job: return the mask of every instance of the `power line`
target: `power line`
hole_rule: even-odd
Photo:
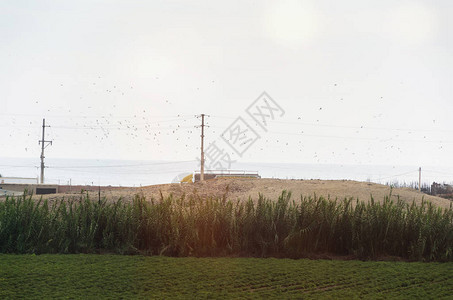
[[[73,169],[94,168],[116,168],[133,167],[150,166],[161,165],[178,164],[183,163],[196,162],[196,160],[190,160],[186,161],[171,162],[151,163],[137,164],[117,165],[108,165],[94,166],[96,165],[88,166],[54,166],[56,167],[49,166],[46,168],[59,169]]]
[[[176,170],[132,170],[128,171],[124,170],[117,170],[109,171],[108,174],[125,175],[139,175],[160,174],[165,174],[178,173],[187,172],[187,169],[180,169]],[[98,170],[83,169],[61,168],[57,170],[76,172],[74,173],[91,174],[96,174],[100,176],[104,174],[106,173],[103,173],[100,174]],[[67,178],[69,177],[64,177]]]
[[[119,115],[107,115],[109,116],[103,115],[68,115],[47,115],[47,117],[56,118],[70,118],[89,119],[93,118],[95,119],[108,118],[106,117],[116,119],[116,118],[123,119],[134,119],[139,117],[140,113],[139,114],[126,116],[126,115],[121,116]],[[146,115],[147,117],[158,118],[171,118],[194,117],[194,115]],[[0,116],[13,117],[41,117],[41,115],[31,114],[26,114],[0,113]]]
[[[21,165],[23,166],[11,165],[0,165],[0,167],[15,168],[39,168],[39,166],[27,166]]]
[[[100,119],[95,123],[91,123],[78,125],[74,126],[64,125],[53,125],[52,128],[67,129],[131,129],[129,128],[123,128],[128,126],[133,127],[145,126],[145,129],[149,129],[153,128],[155,129],[174,128],[170,126],[167,127],[159,126],[159,124],[178,121],[183,121],[183,122],[194,119],[196,118],[194,117],[190,118],[183,118],[166,120],[145,122],[132,123],[126,120],[122,120],[123,122],[118,121],[110,122],[106,119]],[[8,127],[31,128],[35,127],[31,124],[27,125],[7,124],[0,124],[0,127]],[[158,126],[159,127],[148,127],[152,124],[158,124]],[[190,125],[185,128],[191,127]],[[178,126],[181,128],[184,126]]]
[[[358,126],[352,126],[332,124],[325,124],[301,122],[281,121],[274,120],[273,123],[284,124],[299,125],[319,127],[342,128],[368,130],[400,131],[411,132],[453,132],[453,130],[441,129],[424,129],[402,128],[388,128],[380,127]],[[103,116],[90,116],[52,115],[51,118],[80,119],[102,119],[106,120],[111,119],[133,119],[140,118],[140,115],[134,116],[119,116],[115,115],[109,116],[101,115]],[[134,126],[156,123],[160,123],[184,120],[189,120],[195,118],[193,115],[176,115],[159,116],[155,115],[151,116],[146,117],[159,118],[173,118],[169,120],[154,121],[150,123],[132,123],[128,125],[136,125]],[[24,116],[22,117],[38,116],[33,114],[0,114],[0,116]],[[236,117],[214,115],[211,117],[222,119],[236,119]],[[246,121],[255,122],[253,119],[245,119]],[[1,127],[6,127],[12,125],[6,125],[0,124]],[[52,127],[58,128],[63,126],[54,126]],[[14,125],[16,127],[20,126]]]
[[[286,124],[297,125],[302,125],[318,127],[327,127],[338,128],[361,129],[382,130],[387,131],[394,130],[394,131],[421,132],[453,132],[453,130],[439,129],[430,129],[396,128],[387,128],[379,127],[357,126],[349,126],[345,125],[325,124],[313,123],[299,122],[281,121],[273,120],[272,123]],[[237,119],[237,117],[233,117],[213,115],[213,118],[233,119]],[[246,121],[257,122],[254,120],[245,118]]]
[[[378,181],[386,179],[398,177],[414,173],[415,172],[419,172],[418,168],[417,170],[413,171],[411,171],[404,173],[391,176],[379,178],[378,179],[374,179],[372,180]]]
[[[150,130],[170,130],[185,129],[194,127],[192,126],[175,126],[169,127],[171,126],[165,127],[137,127],[133,125],[128,124],[130,128],[125,127],[113,126],[93,126],[85,125],[82,127],[60,126],[53,126],[53,128],[68,130],[81,130],[79,131],[88,130],[103,130],[110,131],[108,130],[130,131],[136,131],[141,130],[139,131]]]
[[[344,139],[362,140],[366,140],[375,141],[382,140],[381,138],[373,137],[374,138],[356,137],[349,136],[331,135],[319,135],[303,133],[287,132],[271,131],[267,131],[266,134],[270,134],[289,135],[305,137],[329,138]],[[444,143],[446,144],[453,143],[453,141],[446,141],[424,140],[415,140],[401,139],[389,138],[388,141],[403,142],[416,142],[439,143]],[[219,126],[210,126],[210,127],[218,129],[223,129],[223,127]]]
[[[426,170],[425,168],[424,172],[433,173],[441,174],[444,175],[453,176],[453,175],[452,173],[448,173],[440,171],[438,171]]]

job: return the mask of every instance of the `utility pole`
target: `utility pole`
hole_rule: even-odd
[[[202,121],[201,130],[201,164],[200,177],[200,181],[204,181],[204,164],[205,160],[204,155],[204,119],[205,115],[203,114],[201,114]]]
[[[421,192],[421,167],[419,167],[419,192]]]
[[[40,143],[42,147],[41,150],[41,170],[40,183],[43,184],[44,182],[44,171],[45,167],[44,160],[45,157],[44,152],[45,149],[49,144],[52,145],[52,141],[46,141],[45,138],[45,128],[51,126],[46,126],[45,123],[45,119],[43,119],[42,132],[42,140],[39,141],[39,145]]]
[[[205,161],[204,154],[204,127],[206,126],[204,123],[205,114],[201,114],[201,122],[202,120],[201,127],[201,157],[200,162],[201,160],[200,177],[200,181],[204,181],[204,165]]]

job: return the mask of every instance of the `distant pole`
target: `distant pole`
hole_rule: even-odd
[[[43,184],[44,180],[44,167],[45,169],[44,161],[45,155],[44,157],[45,142],[44,144],[45,134],[45,119],[43,119],[42,132],[42,140],[40,141],[42,146],[41,157],[41,170],[40,179],[40,183]]]
[[[195,116],[198,117],[196,118],[201,117],[201,125],[195,126],[196,128],[201,127],[201,156],[200,160],[201,164],[200,169],[200,181],[203,181],[204,179],[204,166],[205,162],[204,149],[204,128],[210,126],[205,125],[204,120],[205,116],[208,117],[210,116],[203,114],[200,115]]]
[[[421,167],[419,167],[419,190],[421,193]]]
[[[204,181],[204,165],[205,161],[204,156],[204,120],[205,114],[201,114],[202,121],[201,130],[201,164],[200,177],[200,181]]]
[[[44,171],[45,167],[44,158],[45,158],[44,151],[45,149],[49,144],[52,145],[52,141],[46,141],[45,138],[45,128],[51,126],[46,126],[45,123],[45,119],[43,119],[42,132],[42,140],[39,141],[39,145],[40,143],[42,147],[41,148],[41,170],[40,183],[43,184],[44,182]]]

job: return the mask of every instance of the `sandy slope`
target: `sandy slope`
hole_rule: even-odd
[[[291,180],[269,179],[233,179],[221,178],[190,184],[173,184],[155,185],[138,188],[125,188],[120,190],[108,191],[102,192],[102,195],[114,201],[120,197],[130,200],[137,193],[142,194],[148,198],[160,198],[161,192],[164,197],[172,194],[175,196],[197,194],[201,196],[212,196],[217,197],[226,194],[229,199],[247,199],[250,197],[257,199],[260,192],[270,199],[277,199],[283,190],[292,191],[292,199],[297,199],[302,195],[307,196],[314,195],[340,199],[352,197],[360,200],[369,201],[371,194],[376,201],[382,201],[386,195],[390,194],[390,187],[383,185],[373,183],[341,180]],[[449,207],[451,202],[449,200],[424,194],[412,189],[406,188],[394,188],[392,192],[392,198],[395,199],[399,196],[402,199],[410,203],[414,200],[419,204],[423,198],[439,206],[445,207]],[[93,193],[92,198],[98,195]]]

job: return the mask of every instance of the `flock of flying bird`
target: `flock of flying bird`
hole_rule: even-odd
[[[143,108],[133,115],[124,117],[118,116],[124,106],[118,105],[118,101],[113,101],[110,110],[104,109],[108,112],[101,116],[89,116],[94,104],[86,106],[86,114],[78,116],[75,110],[61,107],[46,110],[49,114],[56,113],[53,117],[47,120],[50,125],[50,138],[56,141],[61,140],[72,141],[72,147],[82,147],[94,143],[108,147],[115,147],[116,143],[129,144],[131,151],[156,153],[155,149],[159,149],[159,153],[166,153],[171,148],[176,154],[189,153],[198,154],[199,148],[199,129],[194,128],[200,123],[196,115],[151,116],[151,112]],[[296,116],[294,121],[280,122],[276,121],[272,128],[263,136],[261,146],[254,150],[266,151],[273,148],[278,148],[280,153],[284,153],[288,147],[297,147],[300,153],[304,151],[304,144],[310,143],[309,139],[314,138],[365,140],[377,140],[386,146],[382,149],[389,151],[396,151],[402,154],[404,150],[402,146],[398,146],[398,140],[413,135],[413,131],[396,129],[398,134],[388,135],[384,138],[376,138],[361,134],[367,129],[377,130],[385,128],[371,128],[363,125],[352,127],[329,125],[319,123],[324,108],[319,106],[316,116],[311,123],[304,123],[304,117]],[[207,125],[212,122],[208,143],[217,139],[216,130],[223,132],[228,126],[233,117],[210,116],[207,120]],[[331,147],[331,151],[323,151],[315,150],[312,154],[313,161],[322,162],[323,156],[328,155],[332,157],[342,151],[348,155],[355,156],[358,150],[354,150],[354,146],[349,146],[340,151],[338,147]],[[128,90],[134,90],[133,86],[126,88],[120,88],[117,84],[107,88],[102,88],[98,83],[92,82],[95,87],[94,94],[98,94],[102,92],[119,96],[127,96]],[[41,119],[36,117],[36,121],[29,121],[25,124],[21,123],[28,137],[35,136],[40,131]],[[72,138],[68,130],[76,130],[83,133],[86,138],[80,138],[80,134],[75,135],[79,138]],[[21,128],[16,121],[21,116],[13,116],[11,124],[17,131]],[[367,146],[367,150],[371,160],[374,154],[373,146]],[[339,129],[347,132],[347,136],[336,135]],[[173,105],[168,99],[163,99],[161,104]],[[423,133],[421,140],[427,140],[427,134]],[[35,100],[36,107],[40,106],[40,101]],[[383,113],[372,116],[374,118],[381,117]],[[442,142],[439,143],[439,149],[443,148]],[[83,101],[84,96],[80,96],[78,100]],[[30,146],[26,146],[25,151],[29,151]],[[60,85],[61,89],[65,87],[64,83]],[[294,136],[299,136],[298,140],[294,140]],[[344,102],[344,97],[339,100]]]

